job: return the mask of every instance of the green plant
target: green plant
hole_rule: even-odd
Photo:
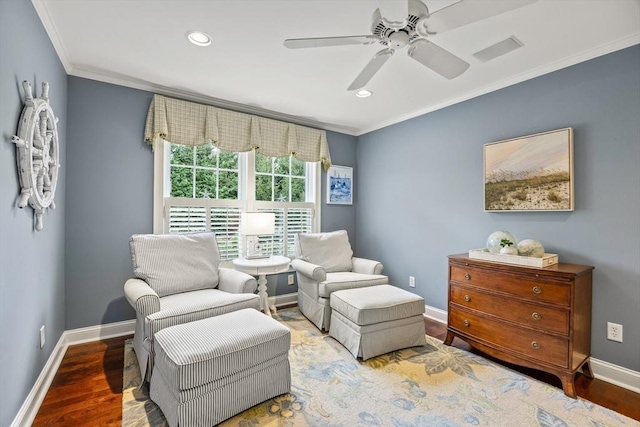
[[[503,247],[508,247],[513,245],[513,241],[512,243],[509,239],[505,238],[502,238],[501,241],[500,246]]]

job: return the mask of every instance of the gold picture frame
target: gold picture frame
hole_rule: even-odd
[[[485,144],[483,152],[484,202],[486,212],[563,211],[574,211],[573,142],[573,129],[569,127],[556,130]]]

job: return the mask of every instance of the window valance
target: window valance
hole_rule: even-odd
[[[299,160],[311,162],[321,161],[326,171],[331,164],[331,160],[325,131],[257,116],[186,101],[170,98],[155,94],[148,111],[145,132],[145,140],[154,145],[161,138],[172,143],[191,146],[204,145],[211,142],[222,150],[234,152],[246,152],[254,149],[267,156],[278,157],[293,155]]]

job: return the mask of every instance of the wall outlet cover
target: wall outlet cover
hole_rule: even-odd
[[[46,339],[45,332],[45,327],[43,324],[40,329],[40,348],[43,348],[45,344]]]
[[[607,322],[607,339],[613,341],[619,342],[623,342],[623,326],[620,324],[613,323],[611,322]]]

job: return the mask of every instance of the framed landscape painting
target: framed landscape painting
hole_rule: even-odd
[[[491,143],[484,145],[484,195],[485,211],[490,212],[517,211],[574,211],[573,142],[573,128],[565,128],[557,130]]]
[[[353,201],[353,170],[351,167],[337,166],[331,166],[327,172],[327,204],[333,204],[352,205]]]

